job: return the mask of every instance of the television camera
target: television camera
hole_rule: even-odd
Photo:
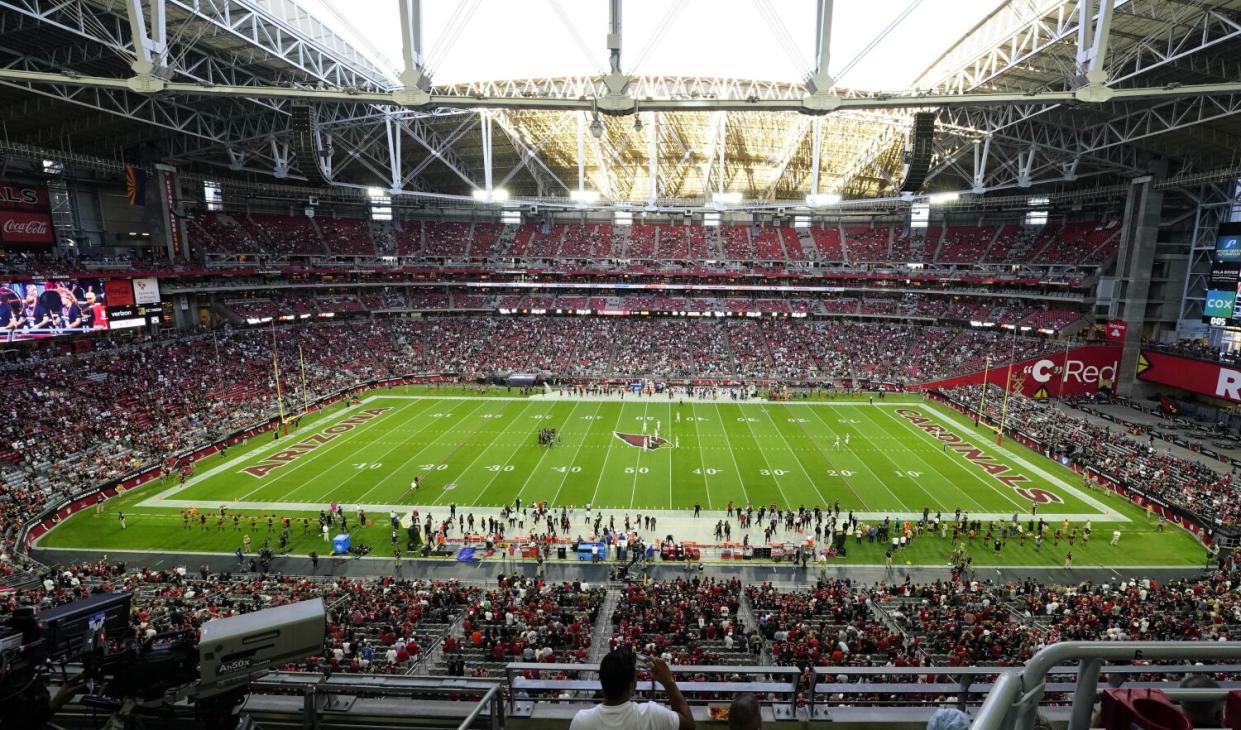
[[[0,730],[23,730],[43,727],[74,694],[83,693],[80,704],[110,713],[108,727],[119,728],[142,725],[141,717],[157,717],[167,720],[197,720],[204,727],[225,727],[253,676],[323,652],[327,611],[320,598],[204,623],[199,638],[191,628],[153,635],[137,636],[129,624],[132,593],[106,593],[48,609],[20,608],[0,628]],[[54,700],[48,686],[59,685],[62,690]]]

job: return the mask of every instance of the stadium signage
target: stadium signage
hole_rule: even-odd
[[[1216,363],[1144,349],[1140,354],[1137,370],[1138,379],[1145,381],[1176,388],[1241,404],[1241,371]]]
[[[306,438],[285,450],[273,454],[257,464],[241,469],[246,473],[257,478],[262,478],[273,471],[289,464],[304,455],[331,441],[339,436],[352,430],[356,427],[381,415],[390,408],[387,407],[365,409],[357,414]]]
[[[1042,398],[1093,394],[1102,387],[1110,387],[1115,381],[1122,348],[1115,345],[1091,345],[1012,363],[1011,369],[1006,363],[992,361],[990,368],[968,374],[922,384],[918,387],[925,390],[954,388],[959,386],[980,385],[985,382],[1004,388],[1005,384],[1026,396]]]
[[[917,409],[900,408],[896,412],[912,424],[945,444],[946,448],[954,451],[1011,489],[1023,499],[1039,504],[1062,503],[1062,499],[1057,495],[1041,488],[1031,488],[1018,485],[1029,482],[1028,478],[1020,474],[1010,474],[1011,467],[998,461],[944,426],[933,421]]]

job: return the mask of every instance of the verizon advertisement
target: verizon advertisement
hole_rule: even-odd
[[[1144,349],[1140,355],[1138,366],[1138,378],[1144,381],[1178,388],[1191,392],[1235,402],[1241,403],[1241,370],[1215,363]]]
[[[0,181],[0,242],[19,246],[49,245],[54,242],[48,194],[46,186]]]
[[[1010,367],[1013,390],[1034,398],[1053,398],[1091,394],[1103,388],[1110,389],[1114,387],[1121,351],[1120,346],[1085,346],[1069,350],[1067,354],[1062,350],[1056,353],[1015,363]],[[1003,387],[1010,376],[1010,368],[1006,362],[970,374],[922,384],[920,389],[947,388],[988,383]]]

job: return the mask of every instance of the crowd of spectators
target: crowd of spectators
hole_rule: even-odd
[[[519,576],[500,576],[498,588],[479,595],[468,608],[458,636],[449,636],[444,643],[440,663],[448,673],[468,673],[474,676],[503,676],[503,666],[508,662],[547,663],[583,663],[589,658],[593,629],[607,592],[605,587],[593,587],[578,581],[548,584],[539,579]]]
[[[323,598],[329,617],[323,652],[285,670],[408,674],[416,669],[449,675],[502,676],[505,663],[584,663],[605,649],[624,646],[678,665],[771,664],[801,667],[1019,666],[1045,646],[1062,641],[1235,641],[1241,638],[1241,606],[1235,574],[1219,570],[1199,578],[1174,580],[1126,579],[1058,585],[1028,579],[1003,583],[968,579],[862,584],[842,578],[823,578],[802,588],[697,577],[631,583],[611,588],[578,582],[546,583],[540,578],[500,575],[498,586],[489,590],[457,581],[213,573],[207,567],[127,570],[124,565],[100,562],[48,569],[32,586],[10,591],[0,597],[0,621],[21,606],[51,607],[104,592],[132,592],[131,637],[141,640],[175,629],[198,631],[204,622],[315,598]],[[618,593],[610,616],[603,613],[609,589]],[[592,648],[592,638],[602,630],[609,646]]]

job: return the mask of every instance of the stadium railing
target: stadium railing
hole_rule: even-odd
[[[1057,666],[1065,662],[1077,661],[1068,730],[1087,730],[1091,725],[1100,674],[1106,669],[1109,675],[1133,673],[1152,674],[1178,674],[1215,671],[1237,672],[1241,666],[1167,665],[1106,666],[1106,660],[1156,660],[1209,661],[1241,659],[1241,642],[1130,641],[1126,642],[1085,641],[1056,643],[1044,648],[1026,662],[1024,668],[1008,670],[1000,674],[975,718],[971,730],[1031,730],[1036,723],[1040,705],[1048,692],[1060,690],[1047,682],[1048,675],[1058,673]],[[1173,699],[1223,698],[1231,688],[1227,682],[1218,690],[1186,690],[1161,682],[1117,683],[1114,676],[1110,684],[1118,687],[1135,688],[1157,687]]]
[[[411,719],[436,721],[436,727],[476,728],[481,727],[497,730],[505,725],[504,687],[499,680],[463,677],[386,676],[338,674],[331,676],[290,672],[272,672],[251,683],[250,693],[240,711],[261,727],[284,726],[292,719],[293,725],[311,729],[338,725],[340,718],[351,717],[354,722],[362,718],[382,726],[399,727]]]

